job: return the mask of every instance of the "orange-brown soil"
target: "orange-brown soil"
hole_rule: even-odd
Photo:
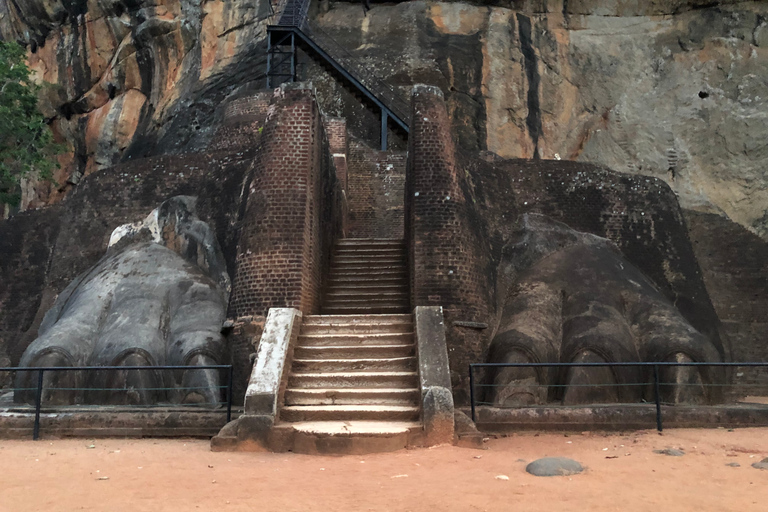
[[[524,434],[487,441],[485,451],[448,446],[363,456],[313,456],[266,453],[212,453],[206,440],[170,440],[80,439],[28,441],[0,441],[0,459],[4,465],[0,480],[0,511],[227,511],[524,511],[528,510],[587,511],[768,511],[768,472],[750,466],[768,455],[768,429],[710,430],[667,430],[662,436],[651,430],[621,434]],[[526,463],[543,456],[564,456],[576,459],[587,468],[584,473],[567,477],[533,477],[524,471]],[[653,453],[653,449],[679,448],[687,453],[680,458]],[[509,480],[495,478],[505,474]]]

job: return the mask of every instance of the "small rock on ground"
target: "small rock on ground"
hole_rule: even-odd
[[[566,476],[581,473],[583,469],[582,465],[578,462],[569,458],[559,457],[548,457],[532,461],[526,468],[527,472],[536,476]]]
[[[735,462],[731,463],[726,464],[726,466],[733,467],[740,467],[742,466],[738,463]]]
[[[759,469],[768,470],[768,457],[767,457],[758,462],[754,463],[753,462],[752,467]]]
[[[654,453],[658,454],[662,454],[670,456],[682,456],[686,454],[683,451],[671,448],[665,448],[667,449],[659,450],[654,450]]]

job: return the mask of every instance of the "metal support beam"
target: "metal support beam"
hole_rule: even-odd
[[[388,116],[387,112],[383,109],[381,109],[381,150],[385,152],[388,148]]]
[[[296,82],[296,55],[295,34],[291,32],[291,72],[290,70],[291,76],[291,82]]]
[[[290,33],[294,35],[296,39],[293,47],[295,52],[296,45],[301,45],[304,50],[311,51],[316,56],[327,63],[348,82],[386,115],[382,115],[382,123],[385,127],[390,118],[398,126],[407,134],[409,130],[408,124],[396,114],[378,97],[322,48],[297,27],[293,26],[288,27],[284,26],[269,26],[268,31],[272,33]],[[386,129],[383,129],[382,143],[386,144]],[[272,76],[277,76],[274,72]]]
[[[271,33],[268,33],[267,42],[267,53],[266,76],[266,85],[267,89],[271,89],[271,68],[272,52],[271,37]]]

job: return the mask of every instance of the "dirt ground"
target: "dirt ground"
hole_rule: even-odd
[[[768,511],[768,472],[750,466],[768,455],[768,429],[708,430],[681,429],[663,432],[643,431],[620,434],[524,434],[489,440],[484,451],[449,446],[361,456],[328,457],[265,453],[211,453],[207,440],[168,440],[82,439],[27,441],[0,441],[0,511],[286,511],[517,511],[535,510],[580,511]],[[535,477],[525,472],[526,463],[543,456],[564,456],[576,459],[586,467],[585,473],[568,477]],[[686,451],[681,458],[657,454],[652,450],[670,447]]]

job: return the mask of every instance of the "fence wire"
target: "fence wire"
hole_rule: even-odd
[[[611,406],[630,405],[656,405],[657,430],[662,431],[662,407],[722,405],[735,406],[768,406],[768,375],[763,380],[752,375],[746,381],[740,381],[745,369],[768,369],[768,362],[718,362],[714,363],[694,362],[665,362],[607,363],[478,363],[469,365],[471,411],[473,420],[477,419],[476,407],[483,406],[501,409],[521,409],[535,407]],[[567,383],[567,376],[573,368],[609,368],[615,381]],[[511,369],[528,370],[519,379],[509,376],[500,376],[497,372]],[[683,368],[697,370],[682,376],[670,376],[668,372]],[[568,389],[573,389],[579,396],[568,398]]]
[[[201,410],[226,412],[226,422],[231,420],[232,403],[233,365],[202,365],[197,366],[97,366],[63,367],[0,367],[1,382],[15,382],[17,374],[32,373],[27,383],[36,380],[37,386],[24,385],[17,387],[10,383],[0,387],[0,409],[20,412],[34,410],[35,416],[32,439],[39,439],[41,413],[44,409],[46,414],[53,412],[94,411],[115,412],[177,409],[184,410]],[[110,387],[98,386],[72,386],[71,382],[61,386],[46,384],[46,375],[76,372],[81,372],[87,375],[97,372],[103,377],[105,373],[143,371],[151,372],[166,371],[193,372],[214,369],[227,384],[201,385],[177,385],[142,387],[127,385]],[[201,390],[214,391],[220,400],[186,403],[177,403],[167,397],[184,395]],[[136,393],[149,393],[152,403],[136,403],[142,401],[136,398]]]

